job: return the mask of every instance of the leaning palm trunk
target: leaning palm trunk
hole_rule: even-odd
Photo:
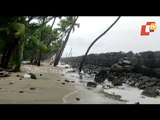
[[[20,40],[16,50],[13,62],[15,63],[15,67],[14,70],[15,72],[19,72],[20,71],[21,63],[23,59],[23,54],[24,44],[24,40],[21,40],[21,42]]]
[[[40,66],[41,62],[41,50],[39,50],[37,58],[36,62],[37,60],[37,66]],[[44,25],[45,25],[45,19],[47,18],[44,17],[42,22],[41,27]],[[40,41],[42,41],[42,34],[43,34],[41,29],[40,37]]]
[[[78,18],[79,17],[75,18],[75,20],[70,28],[68,33],[63,44],[62,45],[61,49],[60,50],[57,54],[55,58],[54,66],[57,66],[63,53],[65,47],[69,39],[70,34]]]
[[[86,58],[88,53],[90,49],[94,44],[96,41],[97,41],[105,34],[111,29],[120,18],[120,16],[113,22],[115,23],[111,23],[113,24],[108,28],[99,36],[94,40],[88,48],[83,58],[82,59],[82,60],[79,67],[79,73],[81,79],[81,71]]]

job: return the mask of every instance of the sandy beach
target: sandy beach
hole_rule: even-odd
[[[124,103],[116,100],[110,99],[94,92],[83,88],[79,86],[78,85],[74,79],[67,79],[69,82],[65,81],[66,79],[65,75],[64,72],[64,68],[47,66],[40,66],[40,67],[29,65],[23,65],[22,68],[21,72],[11,73],[10,77],[6,77],[0,78],[0,104],[120,104]],[[30,72],[34,73],[38,79],[24,78],[17,77],[17,75],[23,75]]]

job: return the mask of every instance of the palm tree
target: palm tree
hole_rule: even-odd
[[[100,35],[91,43],[86,52],[83,58],[82,59],[82,60],[79,67],[79,73],[81,79],[81,71],[86,58],[89,51],[96,41],[97,41],[105,34],[113,27],[120,18],[122,16],[119,16],[112,24],[109,28],[108,28]]]
[[[45,16],[43,16],[39,18],[43,18],[42,19],[41,23],[42,22],[41,24],[41,28],[42,28],[50,21],[54,18],[54,20],[51,27],[51,30],[55,21],[55,17],[51,16],[51,17],[46,16],[48,17]],[[39,49],[38,55],[37,66],[40,66],[41,56],[42,58],[42,53]],[[40,41],[44,41],[42,40],[43,36],[42,29],[41,31],[40,35],[41,33],[40,37]]]
[[[63,43],[61,48],[60,49],[57,53],[55,59],[54,66],[57,66],[62,55],[65,47],[69,39],[70,34],[73,28],[73,32],[74,30],[74,26],[77,25],[79,28],[79,24],[76,24],[77,18],[78,20],[78,16],[76,17],[74,17],[74,20],[72,17],[68,17],[68,20],[71,25],[69,29],[65,30],[66,32],[64,32],[64,35],[67,31],[68,31],[67,35]],[[62,28],[63,29],[68,25],[64,23],[65,24],[61,24],[63,25]]]
[[[1,60],[1,62],[0,66],[5,69],[6,67],[7,69],[10,60],[13,55],[13,54],[15,50],[16,60],[15,64],[17,69],[19,68],[22,56],[21,52],[19,51],[23,50],[23,43],[24,39],[23,38],[25,31],[25,17],[23,16],[17,16],[15,17],[0,17],[0,22],[1,22],[3,26],[0,27],[0,32],[4,34],[2,34],[3,36],[3,40],[6,40],[4,45],[3,52]]]

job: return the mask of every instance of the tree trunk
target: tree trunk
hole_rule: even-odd
[[[42,65],[40,64],[41,60],[41,53],[42,55],[41,51],[39,51],[37,63],[37,67],[38,66]]]
[[[0,65],[1,67],[5,65],[3,65],[4,63],[6,54],[8,50],[8,46],[9,42],[6,42],[5,47],[3,51],[2,57],[1,60],[1,64]]]
[[[16,39],[11,39],[11,41],[10,39],[8,43],[6,43],[5,48],[1,61],[1,67],[5,69],[7,68],[11,57],[12,53],[13,52],[15,48],[18,43],[18,40]]]
[[[82,60],[79,67],[79,74],[80,74],[85,60],[90,49],[94,44],[94,43],[100,39],[103,35],[109,31],[120,18],[122,16],[120,16],[113,22],[115,23],[111,23],[113,24],[108,28],[99,36],[94,40],[88,48],[83,58],[82,59]]]
[[[24,41],[22,40],[21,42],[20,40],[16,50],[14,60],[13,62],[15,63],[15,67],[14,70],[15,72],[19,72],[20,71],[21,63],[23,59],[23,53],[24,45]]]
[[[36,48],[34,48],[31,55],[30,59],[30,63],[33,63],[35,53],[34,55],[35,51],[36,53]]]
[[[11,31],[10,30],[10,34],[8,36],[8,41],[6,42],[5,47],[1,61],[1,66],[5,69],[7,68],[9,63],[12,56],[14,57],[13,54],[14,51],[16,51],[18,52],[14,52],[16,53],[14,55],[18,58],[14,61],[10,61],[14,63],[15,62],[16,64],[15,63],[15,67],[19,72],[20,68],[21,62],[23,55],[24,40],[23,43],[20,43],[21,38],[16,38],[14,33],[11,33],[15,31]],[[16,19],[24,22],[25,21],[25,17],[17,17],[15,20],[14,18],[12,22],[15,23]],[[10,27],[11,29],[12,30],[12,27]]]
[[[59,53],[58,53],[57,57],[55,57],[54,67],[55,66],[57,66],[63,53],[65,47],[69,39],[70,34],[78,18],[79,17],[75,18],[75,20],[71,26],[69,31],[65,39],[64,43],[63,43]]]
[[[51,26],[51,31],[56,20],[56,18],[55,16]]]
[[[40,66],[41,56],[41,51],[39,50],[37,61],[37,66]],[[44,16],[41,26],[45,25],[46,23],[50,21],[50,20],[45,23],[45,18]],[[42,34],[43,34],[41,30],[41,36],[40,41],[42,41]]]
[[[60,50],[57,55],[57,57],[55,57],[54,67],[55,66],[57,66],[59,62],[63,52],[66,44],[69,38],[69,36],[71,31],[71,29],[67,35],[66,39],[62,45],[61,49]]]

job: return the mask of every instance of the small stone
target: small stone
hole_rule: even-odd
[[[59,81],[61,80],[56,80]]]
[[[69,80],[65,79],[65,82],[71,82]]]
[[[22,78],[18,79],[21,80],[22,80]]]
[[[25,91],[19,91],[19,93],[23,93]]]
[[[28,74],[31,75],[31,79],[37,79],[35,74],[31,73]]]
[[[81,100],[79,99],[81,98],[76,98],[77,101]]]
[[[30,90],[35,90],[37,88],[31,87]]]
[[[20,77],[21,76],[17,74],[16,77]]]
[[[94,87],[94,88],[98,85],[94,82],[88,82],[87,85],[87,87]]]
[[[8,84],[12,84],[14,83],[10,83]]]
[[[138,102],[134,103],[137,104],[141,104]]]
[[[39,75],[42,76],[42,74]]]
[[[66,83],[61,83],[64,85]]]
[[[73,83],[75,83],[75,81],[70,81]]]

